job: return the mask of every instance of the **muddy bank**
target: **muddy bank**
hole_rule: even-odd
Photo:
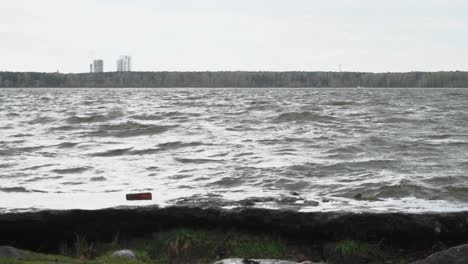
[[[147,236],[167,229],[180,227],[201,228],[233,228],[258,232],[276,233],[288,239],[308,243],[323,243],[348,239],[368,241],[378,241],[395,247],[413,250],[426,249],[437,243],[455,245],[468,241],[468,212],[452,213],[411,214],[401,213],[348,213],[344,212],[306,213],[290,210],[273,210],[254,208],[223,209],[219,208],[207,208],[188,206],[177,206],[162,208],[155,206],[147,207],[122,207],[98,210],[80,210],[46,211],[23,213],[12,213],[0,214],[0,244],[44,252],[54,252],[62,243],[72,241],[77,234],[86,236],[89,241],[110,241],[118,234],[120,238],[129,238],[137,236]]]

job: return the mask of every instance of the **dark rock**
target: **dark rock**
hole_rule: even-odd
[[[22,250],[9,246],[0,246],[0,258],[23,258],[27,256],[28,254],[28,253]]]
[[[468,244],[464,244],[459,246],[448,249],[434,254],[422,260],[416,261],[411,264],[464,264],[468,263]]]

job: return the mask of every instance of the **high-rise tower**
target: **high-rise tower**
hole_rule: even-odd
[[[118,60],[117,61],[117,71],[120,72],[130,72],[132,67],[131,66],[132,59],[131,56],[120,56]]]
[[[97,73],[102,73],[103,71],[103,60],[94,60],[94,71],[92,72]]]

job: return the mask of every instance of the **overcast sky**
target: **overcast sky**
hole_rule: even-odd
[[[337,71],[341,63],[344,71],[370,71],[374,72],[409,71],[468,70],[468,0],[462,0],[116,0],[0,0],[0,71],[87,72],[92,58],[104,59],[104,71],[116,71],[116,59],[121,55],[132,55],[134,71],[147,71],[264,70]]]

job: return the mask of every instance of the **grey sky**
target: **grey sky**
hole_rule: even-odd
[[[345,71],[409,71],[468,70],[468,0],[462,0],[226,0],[0,0],[0,71],[42,71],[87,72],[92,57],[103,59],[105,71],[115,71],[117,56],[129,54],[133,57],[135,71],[184,70],[275,70],[336,71],[341,63]]]

